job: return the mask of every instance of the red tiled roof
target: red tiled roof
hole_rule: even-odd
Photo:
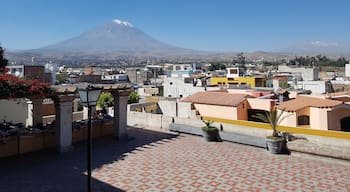
[[[342,92],[328,93],[326,95],[331,97],[338,96],[350,96],[350,91],[344,91]]]
[[[246,94],[234,94],[222,92],[199,92],[195,94],[187,97],[182,100],[182,101],[200,104],[218,105],[223,106],[236,106],[238,105],[248,97],[252,97]]]
[[[284,102],[277,106],[278,109],[285,109],[285,110],[290,112],[294,112],[298,110],[302,109],[306,107],[328,108],[331,108],[338,105],[342,104],[344,102],[334,100],[317,98],[313,97],[303,96],[297,96],[295,99]]]
[[[218,90],[209,90],[206,92],[223,92],[228,93],[228,90],[226,89],[220,89]]]

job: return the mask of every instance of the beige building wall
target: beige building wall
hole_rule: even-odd
[[[245,101],[243,102],[237,106],[237,120],[248,120],[248,110],[247,110],[249,106],[248,103],[248,101]]]
[[[201,104],[195,104],[195,107],[199,112],[201,116],[205,116],[218,118],[234,120],[237,120],[238,116],[237,115],[237,109],[236,107],[224,106],[211,105]]]
[[[246,94],[251,95],[251,90],[241,89],[227,89],[228,93],[237,94]]]
[[[284,112],[281,118],[284,118],[282,122],[279,124],[281,125],[295,127],[297,126],[296,115],[296,113],[294,112]],[[280,114],[281,111],[282,110],[278,110]]]
[[[298,117],[301,116],[305,115],[310,117],[310,107],[306,107],[300,110],[296,111],[296,124],[297,126],[306,127],[311,127],[311,123],[310,121],[310,125],[298,125]]]
[[[0,102],[0,121],[4,121],[2,120],[8,121],[14,123],[22,123],[26,125],[26,124],[30,117],[28,116],[32,114],[28,114],[28,106],[27,99],[22,98],[20,99],[1,99]]]
[[[306,115],[310,116],[310,107],[306,107],[302,109],[297,111],[296,114],[297,112],[297,117],[302,115]]]
[[[336,109],[331,110],[333,111],[328,111],[328,130],[333,130],[340,131],[341,129],[341,119],[350,116],[350,109],[344,108],[340,108]]]
[[[310,107],[310,128],[324,130],[328,130],[328,118],[327,111],[331,109],[327,108],[320,108]]]
[[[247,100],[250,107],[248,108],[253,109],[257,109],[261,110],[270,111],[271,105],[273,102],[273,100],[269,99],[262,99],[248,98]]]
[[[310,126],[305,126],[313,129],[326,130],[333,130],[340,131],[341,129],[341,124],[340,122],[342,118],[349,117],[350,115],[350,109],[344,108],[333,109],[327,108],[306,107],[306,108],[297,111],[292,113],[290,111],[289,113],[285,112],[283,116],[289,116],[281,122],[281,125],[287,126],[298,127],[298,117],[302,115],[308,115],[310,118]]]

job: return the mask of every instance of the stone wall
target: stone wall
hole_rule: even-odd
[[[56,141],[56,136],[54,132],[48,131],[43,131],[41,132],[23,135],[17,135],[6,137],[0,137],[0,158],[31,152],[38,151],[49,148],[54,148],[57,146]],[[100,120],[98,121],[92,121],[92,137],[95,138],[107,136],[114,136],[113,120],[105,121]],[[72,133],[72,143],[80,142],[86,140],[87,136],[87,126],[86,124],[79,127],[80,128],[74,127]]]

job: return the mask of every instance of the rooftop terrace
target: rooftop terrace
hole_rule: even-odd
[[[350,162],[326,159],[319,157],[313,158],[302,155],[272,155],[263,149],[228,142],[212,143],[206,142],[200,137],[183,134],[179,135],[166,132],[162,132],[139,128],[128,128],[129,140],[118,142],[109,137],[96,140],[93,144],[93,164],[94,168],[93,175],[93,191],[350,191]],[[86,164],[86,153],[85,142],[74,146],[74,150],[59,155],[53,150],[42,151],[4,159],[0,159],[0,192],[29,191],[43,192],[48,191],[62,191],[67,192],[86,191],[86,179],[84,175]]]

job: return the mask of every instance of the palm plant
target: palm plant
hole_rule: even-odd
[[[202,120],[202,122],[207,126],[203,126],[202,129],[204,131],[213,131],[217,130],[217,128],[211,125],[215,122],[213,121],[207,120],[209,121]]]
[[[283,116],[283,114],[285,111],[285,109],[282,109],[279,113],[276,107],[273,108],[271,108],[270,112],[266,112],[266,114],[257,114],[255,117],[265,122],[268,122],[273,130],[272,137],[279,137],[280,135],[278,130],[277,129],[279,125],[284,119],[288,117],[288,114],[287,116]]]
[[[202,129],[203,137],[204,137],[206,141],[214,141],[219,142],[217,141],[222,141],[218,130],[215,126],[211,125],[215,122],[213,121],[207,120],[209,121],[202,120],[202,122],[207,126],[203,126]]]

